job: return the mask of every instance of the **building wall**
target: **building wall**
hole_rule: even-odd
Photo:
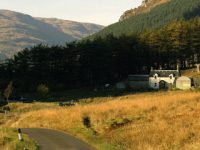
[[[176,88],[183,90],[186,90],[191,88],[191,79],[187,77],[181,77],[177,79],[176,84]]]
[[[158,89],[161,87],[159,85],[160,81],[164,81],[169,84],[174,85],[175,81],[175,76],[174,78],[173,76],[171,80],[170,77],[157,77],[155,80],[155,77],[150,77],[149,80],[149,86],[154,89]]]
[[[149,81],[129,81],[129,87],[133,89],[148,89],[149,87]]]

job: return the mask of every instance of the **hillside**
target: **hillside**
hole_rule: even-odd
[[[138,16],[136,15],[142,14],[148,12],[154,8],[155,7],[159,5],[170,1],[171,0],[143,0],[142,4],[138,7],[133,9],[128,10],[125,12],[124,13],[120,18],[119,20],[122,21],[129,18],[133,16]]]
[[[56,19],[39,18],[35,18],[29,15],[24,14],[10,11],[6,10],[0,10],[0,59],[2,59],[13,56],[17,52],[21,50],[26,47],[32,46],[36,44],[43,43],[52,45],[53,44],[65,44],[65,42],[80,39],[101,30],[103,26],[93,24],[85,23],[81,23],[72,21]]]
[[[105,28],[96,34],[95,34],[90,38],[93,38],[99,36],[104,37],[107,35],[112,34],[116,36],[121,36],[119,35],[126,34],[139,33],[143,31],[149,30],[161,27],[175,20],[188,19],[190,19],[197,16],[200,16],[200,1],[198,0],[190,0],[192,1],[186,0],[172,0],[172,1],[157,6],[152,9],[148,12],[139,14],[140,15],[133,16],[129,18],[111,25]]]
[[[199,142],[200,132],[199,128],[200,126],[199,113],[200,105],[199,101],[200,93],[196,91],[171,91],[167,92],[158,92],[134,94],[126,95],[118,97],[112,97],[80,99],[78,105],[73,107],[60,107],[55,105],[55,103],[15,103],[9,105],[11,109],[10,117],[6,117],[2,116],[1,124],[9,128],[12,127],[16,128],[20,127],[31,128],[47,128],[60,130],[71,134],[81,138],[94,146],[99,150],[160,150],[198,150],[200,146]],[[89,126],[83,122],[84,118],[88,118]],[[63,117],[61,118],[61,113]]]
[[[71,21],[58,19],[54,18],[36,18],[39,20],[48,24],[50,24],[55,27],[57,28],[66,34],[70,35],[71,36],[75,39],[80,39],[89,35],[93,34],[97,32],[101,29],[103,28],[103,26],[89,23],[83,23]]]

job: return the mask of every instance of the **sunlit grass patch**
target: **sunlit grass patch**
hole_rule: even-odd
[[[71,107],[62,107],[56,106],[52,108],[49,108],[44,105],[44,109],[40,109],[34,110],[34,103],[31,107],[33,107],[29,112],[19,115],[18,119],[8,122],[13,127],[32,127],[49,128],[61,130],[81,138],[86,141],[94,145],[97,149],[104,150],[110,149],[129,150],[142,150],[150,149],[161,150],[175,149],[186,150],[195,148],[199,149],[200,133],[200,93],[192,91],[171,91],[167,92],[154,92],[135,94],[131,94],[117,97],[93,98],[92,101],[85,99],[86,103],[82,102],[79,105]],[[87,123],[84,123],[84,118],[87,118]]]
[[[34,141],[30,139],[27,135],[23,135],[23,141],[19,141],[18,138],[18,134],[16,129],[0,128],[0,149],[3,150],[22,150],[26,149],[33,150],[38,150],[38,147]]]

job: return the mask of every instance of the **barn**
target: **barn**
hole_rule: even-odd
[[[128,86],[133,89],[148,89],[149,87],[149,75],[129,75],[128,78]]]
[[[123,81],[117,83],[116,86],[117,89],[122,89],[129,88],[137,90],[144,90],[149,88],[149,75],[128,75],[127,79]]]

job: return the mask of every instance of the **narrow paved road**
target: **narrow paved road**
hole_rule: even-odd
[[[39,146],[40,150],[96,150],[86,143],[74,137],[59,131],[47,129],[29,128],[25,129],[22,129],[22,133],[29,135],[29,137],[36,141],[36,142]]]

